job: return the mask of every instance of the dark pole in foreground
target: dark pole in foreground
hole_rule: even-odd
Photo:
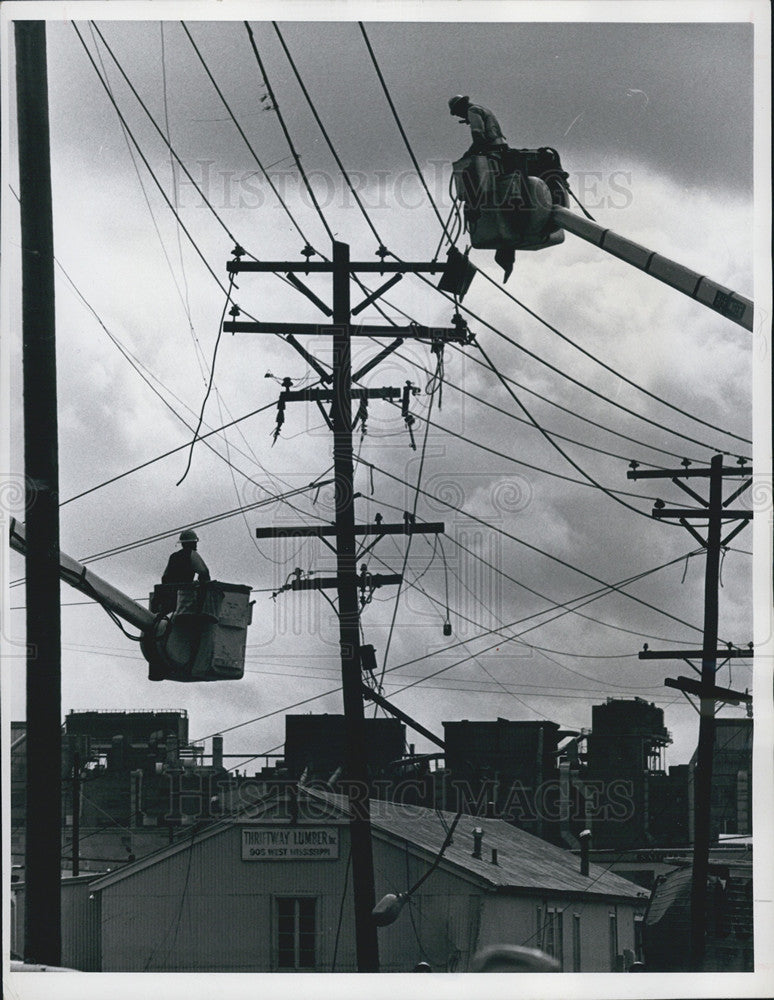
[[[691,970],[702,971],[705,951],[707,880],[709,861],[712,777],[715,734],[715,699],[705,696],[700,699],[700,717],[696,767],[694,779],[694,841],[691,898]],[[718,638],[718,594],[723,504],[723,455],[714,455],[710,464],[707,546],[705,577],[704,633],[701,678],[703,691],[709,691],[716,683],[717,644]]]
[[[61,679],[57,416],[53,236],[47,83],[45,21],[16,21],[15,30],[21,220],[24,423],[27,546],[26,563],[26,640],[28,645],[26,688],[26,780],[25,935],[24,958],[26,962],[61,965]]]
[[[379,972],[377,928],[371,917],[375,898],[363,700],[361,674],[354,513],[351,402],[351,369],[349,248],[346,243],[333,242],[333,322],[335,327],[333,337],[333,415],[338,603],[346,741],[346,778],[350,788],[350,827],[357,962],[359,972]]]

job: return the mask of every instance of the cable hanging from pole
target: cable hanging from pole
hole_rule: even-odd
[[[177,481],[176,486],[180,485],[186,477],[191,465],[193,451],[203,420],[205,408],[214,383],[216,359],[222,335],[225,316],[230,300],[235,278],[233,272],[229,278],[229,284],[221,316],[213,354],[208,385],[202,404],[196,429],[191,443],[186,467],[181,478]]]

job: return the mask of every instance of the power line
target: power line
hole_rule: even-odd
[[[421,490],[423,495],[461,514],[499,534],[523,545],[527,548],[582,575],[605,587],[611,587],[615,590],[615,586],[609,584],[590,573],[575,566],[560,557],[551,554],[507,531],[494,525],[464,509],[434,494]],[[631,594],[624,594],[630,599],[698,632],[703,631],[699,628]],[[407,482],[399,477],[361,458],[360,463],[375,470],[405,486],[410,486]]]
[[[220,729],[207,735],[188,741],[194,743],[199,743],[218,735],[258,722],[341,691],[341,684],[334,688],[294,703],[233,725],[225,729]],[[670,562],[639,574],[634,577],[623,580],[614,585],[605,585],[605,591],[611,591],[616,590],[622,592],[621,588],[629,584],[661,570],[679,560],[671,560]],[[390,668],[385,673],[391,673],[436,655],[441,652],[447,652],[461,644],[457,643],[449,646],[442,650],[430,652]],[[479,650],[480,655],[488,650]],[[603,597],[603,591],[596,596]],[[511,623],[511,627],[520,622]],[[496,647],[496,642],[491,648]],[[483,634],[491,634],[491,631]],[[426,675],[430,677],[435,675]]]
[[[553,333],[572,346],[581,353],[630,386],[638,390],[655,401],[700,424],[747,444],[752,444],[751,440],[727,430],[720,428],[672,403],[629,378],[591,353],[547,321],[518,299],[501,284],[497,282],[483,270],[478,270],[483,277],[524,310]]]
[[[171,145],[171,130],[170,126],[166,62],[165,29],[165,22],[160,21],[160,35],[162,82],[166,141],[169,146],[173,196],[175,211],[179,214],[179,188],[176,167]],[[179,224],[175,229],[176,234],[178,254],[185,293],[183,304],[186,314],[195,354],[203,381],[206,381],[205,367],[203,353],[195,332],[191,314],[189,290],[183,254]]]
[[[350,189],[353,193],[362,212],[372,231],[381,244],[381,240],[354,188],[344,167],[333,145],[329,135],[323,124],[305,85],[295,64],[279,29],[274,22],[275,29],[298,82],[307,101],[318,125]],[[665,450],[656,448],[655,450],[663,451]],[[652,446],[645,445],[647,448]],[[674,455],[677,453],[668,453]]]
[[[179,298],[188,317],[190,326],[190,311],[187,301],[187,287],[185,298],[179,285],[157,221],[137,162],[134,150],[122,122],[119,122],[124,141],[147,208]],[[93,22],[90,22],[90,28],[92,39],[107,87],[110,88],[110,83],[106,68],[94,34]]]
[[[376,72],[387,100],[418,176],[437,218],[440,225],[450,243],[452,242],[448,235],[446,227],[424,179],[423,175],[394,105],[375,56],[363,22],[359,21],[358,23]]]
[[[557,451],[561,454],[563,458],[587,479],[589,483],[600,490],[616,502],[639,515],[650,520],[651,516],[646,512],[640,510],[603,486],[581,468],[543,428],[539,425],[530,412],[506,383],[482,346],[476,341],[477,346],[493,372],[509,394],[529,419],[534,426]]]
[[[301,160],[290,136],[277,100],[274,93],[256,44],[252,29],[248,21],[244,21],[252,49],[270,98],[273,108],[276,112],[282,130],[301,177],[312,202],[331,242],[334,242],[334,235],[320,207],[301,162]]]
[[[224,293],[226,293],[226,288],[215,273],[191,234],[176,212],[172,203],[158,180],[145,155],[142,151],[133,133],[129,127],[113,96],[102,77],[91,53],[75,23],[70,22],[79,39],[94,70],[124,128],[131,139],[138,153],[168,206],[178,220],[181,227],[195,251],[210,274]]]
[[[306,87],[276,21],[272,23],[286,56],[318,126],[359,208],[371,230],[381,247],[382,241],[351,180],[344,166],[318,113],[314,103]],[[379,70],[374,58],[374,63],[379,74]],[[409,145],[409,149],[413,159],[413,154]],[[365,37],[365,30],[361,27]],[[435,206],[431,197],[431,203]],[[366,44],[368,40],[366,36]]]
[[[503,375],[504,380],[559,410],[617,437],[668,456],[680,459],[687,456],[638,440],[582,415],[508,376]],[[499,406],[483,396],[473,393],[444,376],[444,384],[462,395],[519,423],[530,426],[530,422],[514,413]],[[560,433],[555,431],[551,431],[552,436],[592,451],[623,461],[631,461],[632,455],[622,455]],[[397,349],[395,355],[428,375],[433,374],[418,362]],[[456,344],[450,344],[454,351],[479,366],[485,368],[484,362],[465,351]],[[692,461],[700,461],[697,457]]]
[[[224,107],[258,166],[269,184],[274,195],[287,214],[289,219],[306,245],[310,246],[309,241],[282,197],[254,149],[247,136],[239,124],[219,86],[215,80],[210,70],[190,32],[185,22],[181,21],[180,23],[207,75]]]
[[[178,400],[182,405],[186,406],[164,383],[146,369],[142,364],[107,327],[95,309],[88,301],[60,262],[55,257],[55,262],[75,292],[97,321],[110,340],[128,362],[164,404],[190,431],[194,429],[148,380],[152,378],[165,388],[168,393]],[[65,500],[59,506],[63,506],[127,475],[189,446],[184,444],[161,455],[156,458]],[[273,402],[240,418],[239,421],[273,407]],[[219,428],[197,438],[202,441],[214,435],[222,432],[225,428]],[[257,486],[261,486],[246,473],[232,465],[247,481]],[[206,445],[216,456],[226,461],[221,453],[211,445]]]
[[[392,618],[387,638],[380,677],[380,683],[384,676],[397,615],[402,584],[408,561],[413,537],[413,533],[409,533],[406,541],[402,566],[393,607]],[[414,495],[412,514],[412,520],[416,519],[416,514],[419,498],[419,491],[425,463],[429,430],[431,425],[430,418],[435,398],[435,392],[431,392],[428,410],[428,415],[422,442],[419,467]],[[437,360],[436,378],[440,377],[442,366],[441,353],[439,352]]]
[[[272,24],[302,92],[306,99],[323,136],[355,200],[380,247],[382,246],[382,241],[371,220],[355,188],[352,184],[348,174],[332,143],[296,66],[276,21],[272,21]]]
[[[515,584],[532,595],[549,602],[551,606],[536,614],[548,613],[556,608],[566,608],[571,612],[588,621],[611,629],[644,638],[652,639],[662,642],[675,642],[671,638],[655,635],[613,624],[591,616],[582,614],[576,609],[569,606],[575,602],[599,593],[606,593],[606,587],[567,602],[558,602],[538,591],[512,576],[460,542],[453,534],[446,537],[462,551],[476,560],[506,580]],[[662,569],[674,565],[697,554],[699,550],[694,550],[677,557],[658,567]],[[398,511],[403,509],[382,499],[379,505]]]

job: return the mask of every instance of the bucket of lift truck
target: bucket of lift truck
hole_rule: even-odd
[[[211,581],[205,584],[157,585],[150,597],[150,608],[157,613],[154,623],[143,635],[141,648],[149,666],[149,679],[189,682],[239,679],[243,678],[247,628],[252,621],[252,604],[249,586]]]
[[[558,152],[548,147],[534,150],[519,150],[507,148],[494,154],[466,156],[453,163],[453,176],[457,198],[463,202],[465,222],[474,249],[492,249],[537,250],[564,242],[564,231],[551,225],[551,210],[556,205],[568,206],[566,183],[567,175],[561,168]]]

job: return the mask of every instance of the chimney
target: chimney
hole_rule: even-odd
[[[214,769],[221,770],[223,769],[223,735],[214,735],[212,742],[212,765]]]
[[[495,848],[491,848],[491,864],[498,865],[498,850]]]
[[[579,835],[581,851],[580,862],[580,874],[585,877],[589,877],[589,853],[591,834],[591,830],[585,829]]]
[[[481,859],[481,855],[483,835],[483,830],[480,828],[474,828],[473,832],[474,846],[472,854],[473,858]]]

